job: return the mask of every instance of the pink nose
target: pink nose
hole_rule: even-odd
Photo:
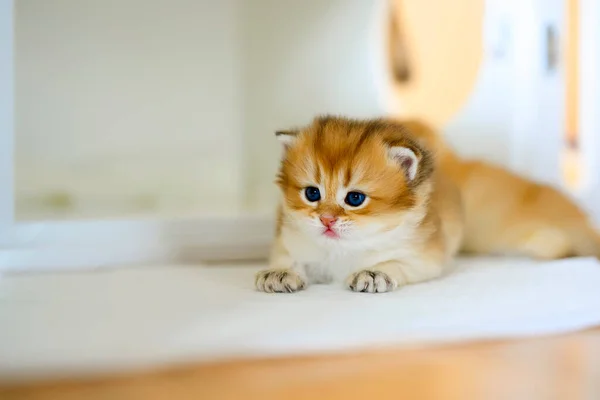
[[[337,218],[333,216],[329,215],[322,215],[321,217],[320,215],[320,220],[325,227],[330,228],[334,225],[337,220]]]

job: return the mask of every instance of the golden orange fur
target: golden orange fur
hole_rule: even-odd
[[[276,239],[273,247],[270,269],[257,274],[256,285],[259,290],[270,292],[294,292],[313,282],[345,281],[351,291],[384,292],[406,284],[439,277],[459,247],[462,236],[461,203],[457,188],[436,167],[436,160],[425,143],[420,143],[404,125],[382,119],[362,121],[335,117],[319,117],[304,129],[277,133],[285,147],[277,182],[283,193]],[[357,206],[350,197],[364,200]]]
[[[507,170],[486,162],[463,160],[456,155],[430,127],[420,121],[402,121],[403,125],[407,126],[415,136],[438,154],[439,167],[460,189],[465,211],[465,234],[462,250],[469,253],[522,255],[540,259],[552,259],[573,256],[594,256],[600,258],[600,236],[595,230],[585,214],[572,200],[555,188],[525,179]]]

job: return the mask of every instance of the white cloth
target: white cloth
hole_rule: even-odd
[[[420,345],[434,342],[515,337],[566,332],[600,324],[600,263],[593,259],[574,259],[542,263],[524,260],[475,258],[459,260],[457,270],[441,280],[406,287],[392,293],[378,294],[353,293],[339,286],[314,285],[296,294],[267,294],[254,292],[252,275],[260,266],[184,266],[150,267],[29,275],[5,275],[0,282],[0,380],[112,372],[176,362],[209,361],[239,356],[256,357],[338,351],[382,345]]]

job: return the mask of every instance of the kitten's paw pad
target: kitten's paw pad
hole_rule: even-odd
[[[270,270],[265,270],[261,271],[256,274],[255,282],[256,290],[269,293],[292,293],[304,289],[306,285],[296,272],[290,270],[280,269],[274,269]]]
[[[379,293],[392,291],[395,290],[398,285],[397,281],[392,278],[388,275],[379,271],[364,270],[354,273],[349,277],[347,282],[350,289],[355,292]]]

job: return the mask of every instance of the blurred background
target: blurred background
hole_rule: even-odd
[[[16,211],[18,220],[84,219],[272,212],[278,196],[273,181],[280,150],[273,131],[307,123],[317,113],[339,113],[354,117],[417,116],[436,126],[463,156],[489,160],[530,176],[576,191],[581,185],[582,166],[578,150],[579,80],[578,0],[526,1],[480,0],[230,0],[210,1],[176,0],[19,0],[15,2]]]

